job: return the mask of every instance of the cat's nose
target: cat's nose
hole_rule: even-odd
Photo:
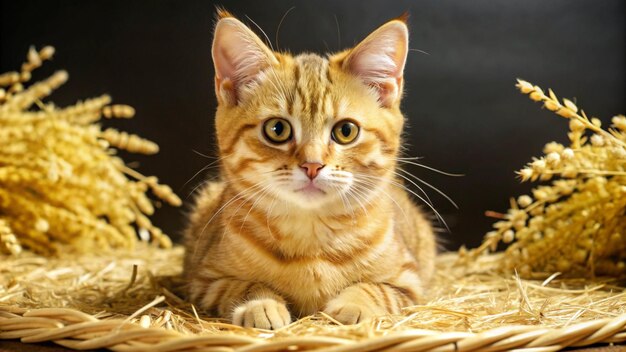
[[[310,179],[312,180],[317,176],[319,172],[325,165],[322,164],[317,162],[306,162],[300,165],[300,166]]]

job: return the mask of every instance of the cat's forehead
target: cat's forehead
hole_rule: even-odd
[[[313,95],[309,98],[314,98],[315,95],[323,94],[323,92],[328,90],[328,86],[332,84],[332,80],[329,65],[329,61],[325,58],[319,56],[319,55],[307,53],[308,54],[300,54],[293,59],[295,63],[294,68],[293,78],[298,88],[302,89],[302,93],[307,93]]]
[[[289,115],[297,115],[304,119],[317,119],[335,115],[335,113],[332,102],[334,99],[331,93],[332,79],[328,59],[315,54],[306,53],[294,57],[291,75],[293,86],[293,94],[285,101]]]
[[[344,73],[337,66],[331,58],[311,53],[304,53],[298,55],[280,54],[280,65],[265,71],[261,84],[254,90],[249,91],[248,100],[244,99],[254,113],[250,115],[260,120],[273,116],[291,117],[306,129],[318,131],[332,124],[335,120],[358,114],[367,107],[372,111],[378,108],[377,101],[371,94],[367,86],[361,84],[360,80]]]
[[[329,63],[327,59],[315,54],[309,53],[304,53],[294,57],[295,66],[298,71],[299,75],[307,78],[318,79],[327,76]]]

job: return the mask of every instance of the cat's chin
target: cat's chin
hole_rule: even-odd
[[[324,190],[318,188],[310,187],[304,187],[306,188],[299,189],[294,192],[291,198],[291,201],[300,208],[311,209],[322,208],[320,207],[326,206],[333,197],[329,196]]]
[[[300,194],[307,198],[309,198],[322,197],[326,195],[326,191],[323,190],[312,183],[310,183],[307,185],[299,189],[295,190],[295,194],[296,193]]]
[[[309,185],[296,189],[287,193],[289,194],[282,193],[281,198],[286,201],[285,204],[289,209],[298,211],[305,210],[315,211],[320,210],[328,210],[329,206],[338,201],[340,198],[325,189],[309,184]]]

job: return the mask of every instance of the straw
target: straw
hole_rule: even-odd
[[[626,292],[614,278],[597,278],[593,280],[569,279],[554,275],[547,280],[527,280],[514,276],[504,276],[497,269],[501,254],[481,256],[477,261],[460,265],[456,253],[441,254],[437,262],[437,273],[423,304],[405,308],[402,315],[384,316],[356,325],[339,325],[323,314],[305,317],[277,331],[257,330],[235,326],[226,321],[208,316],[185,301],[181,273],[183,248],[161,249],[142,244],[137,249],[87,255],[69,254],[61,258],[45,258],[27,252],[17,256],[0,256],[0,339],[20,339],[26,343],[50,341],[75,350],[104,348],[116,351],[185,351],[199,349],[213,351],[258,351],[311,350],[333,352],[366,351],[475,351],[503,351],[520,348],[542,351],[553,351],[567,347],[626,341]]]

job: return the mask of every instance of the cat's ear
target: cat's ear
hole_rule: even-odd
[[[343,63],[343,68],[349,72],[361,78],[364,82],[377,90],[381,105],[387,107],[394,105],[400,99],[403,82],[403,72],[408,50],[408,29],[406,23],[407,15],[386,23],[373,32],[349,52]]]
[[[217,12],[220,18],[215,27],[212,49],[212,54],[215,70],[215,84],[216,94],[220,102],[234,105],[238,103],[238,93],[245,86],[254,82],[262,71],[269,66],[278,64],[278,61],[272,52],[257,35],[252,32],[247,26],[223,10]]]

